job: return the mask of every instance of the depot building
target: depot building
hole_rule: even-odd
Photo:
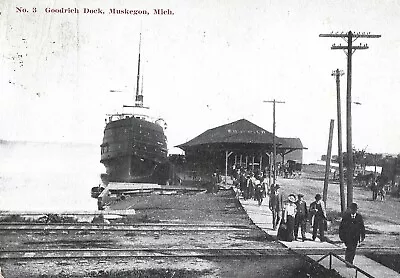
[[[299,138],[282,138],[275,136],[271,133],[249,121],[245,119],[236,121],[207,130],[198,136],[176,147],[184,150],[187,163],[191,164],[192,168],[205,173],[208,172],[218,171],[225,174],[231,170],[239,167],[254,171],[266,171],[272,165],[273,149],[274,143],[276,147],[277,159],[277,163],[285,164],[290,161],[301,164],[303,159],[303,150],[306,149]]]

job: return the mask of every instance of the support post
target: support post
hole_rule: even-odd
[[[341,207],[341,213],[344,213],[346,209],[345,195],[344,190],[344,180],[343,161],[342,140],[342,135],[341,114],[341,106],[340,85],[340,76],[344,74],[343,72],[338,69],[334,70],[331,75],[335,76],[336,80],[337,98],[337,114],[338,136],[338,152],[339,174],[340,193]]]
[[[333,50],[345,50],[347,57],[347,121],[347,207],[349,207],[353,201],[353,172],[354,170],[352,142],[352,128],[351,105],[352,104],[351,97],[352,66],[352,55],[355,50],[363,50],[369,48],[367,44],[361,45],[363,44],[353,46],[353,41],[359,38],[379,38],[382,36],[363,32],[353,33],[351,30],[347,33],[339,32],[328,34],[320,34],[319,37],[324,37],[343,38],[347,42],[347,46],[337,45],[333,44],[331,48]]]
[[[335,120],[331,119],[330,124],[329,136],[327,153],[326,162],[325,176],[324,183],[323,196],[323,200],[326,206],[327,195],[329,179],[330,169],[330,165],[332,146],[332,142],[334,125],[334,121]]]
[[[276,101],[275,99],[271,101],[263,101],[266,102],[273,103],[273,163],[272,167],[273,171],[273,184],[275,187],[276,181],[276,145],[277,143],[275,139],[276,135],[275,131],[276,125],[275,109],[276,103],[286,103],[282,101]]]
[[[271,154],[268,155],[269,161],[269,169],[268,174],[269,182],[269,186],[271,186],[271,168],[272,170],[271,165]]]
[[[347,135],[347,158],[348,162],[347,163],[347,202],[348,208],[352,202],[353,204],[353,184],[354,166],[353,159],[352,136],[352,121],[351,106],[352,100],[351,95],[352,59],[353,50],[352,47],[353,35],[351,31],[348,34],[347,59],[347,96],[346,103],[347,111],[346,115],[347,117],[346,121]]]
[[[276,135],[275,131],[276,125],[276,120],[275,105],[276,103],[274,99],[273,102],[273,184],[275,188],[276,182],[276,142],[275,137]]]

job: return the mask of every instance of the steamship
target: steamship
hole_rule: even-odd
[[[134,105],[122,105],[125,110],[129,109],[130,113],[107,114],[103,140],[101,147],[101,163],[105,165],[106,171],[105,179],[109,182],[150,183],[165,184],[168,178],[167,139],[164,133],[166,126],[164,120],[160,118],[156,119],[151,117],[148,112],[149,107],[143,106],[143,78],[142,81],[142,87],[139,91],[140,69],[140,41],[139,44],[139,51],[135,101]]]

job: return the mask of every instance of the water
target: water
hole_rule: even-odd
[[[100,149],[99,145],[79,144],[45,143],[32,143],[10,142],[0,143],[0,210],[25,211],[65,211],[88,210],[97,210],[97,201],[90,197],[90,189],[100,183],[100,173],[104,172],[104,168],[100,162]]]

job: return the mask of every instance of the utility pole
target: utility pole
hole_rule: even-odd
[[[332,148],[332,142],[334,126],[334,121],[335,120],[331,119],[330,124],[329,134],[328,145],[326,160],[326,164],[325,175],[323,193],[323,200],[326,207],[326,204],[328,188],[329,179],[330,169],[331,154]]]
[[[345,201],[344,188],[344,184],[343,163],[342,140],[342,136],[341,115],[341,107],[340,86],[340,76],[344,75],[344,72],[338,69],[337,69],[332,72],[332,76],[336,76],[337,101],[337,105],[338,137],[338,148],[339,176],[340,190],[341,208],[341,212],[344,213],[346,209]]]
[[[369,33],[353,33],[351,30],[347,33],[339,33],[339,32],[328,34],[320,34],[319,37],[327,37],[340,38],[344,39],[347,45],[342,46],[341,44],[337,45],[333,44],[331,48],[333,50],[344,50],[347,56],[347,114],[347,157],[347,206],[349,207],[353,201],[353,173],[354,169],[353,160],[352,137],[352,129],[351,106],[351,91],[352,69],[352,54],[357,50],[363,50],[369,48],[367,44],[353,45],[353,42],[359,38],[380,38],[382,35],[373,35]]]
[[[286,103],[283,101],[276,101],[275,99],[271,101],[265,101],[263,102],[269,103],[273,103],[273,168],[272,166],[273,172],[273,186],[277,185],[276,184],[276,147],[275,132],[276,126],[275,109],[276,103]]]

